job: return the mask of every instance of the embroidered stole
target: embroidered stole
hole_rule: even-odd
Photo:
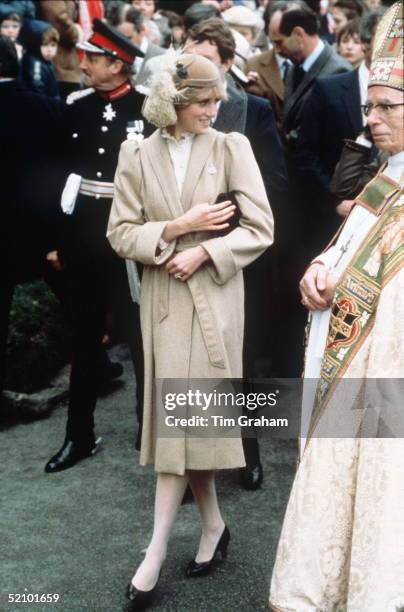
[[[404,264],[404,193],[399,184],[382,175],[382,171],[370,182],[356,199],[357,205],[363,206],[377,215],[380,219],[367,235],[353,257],[339,282],[333,299],[328,336],[321,367],[320,379],[317,388],[310,428],[310,436],[331,396],[334,389],[363,344],[374,324],[380,294],[383,288]]]

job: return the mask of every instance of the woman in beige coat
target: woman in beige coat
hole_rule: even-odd
[[[167,61],[152,86],[144,108],[144,117],[161,128],[143,142],[128,140],[122,146],[115,181],[115,195],[108,227],[108,238],[119,255],[144,264],[141,288],[141,318],[145,359],[145,398],[140,463],[153,463],[158,474],[156,493],[154,532],[144,560],[139,567],[129,588],[132,610],[142,609],[150,604],[165,555],[169,535],[187,484],[191,487],[201,515],[202,534],[196,560],[188,564],[188,577],[207,574],[217,551],[225,555],[229,537],[217,503],[214,479],[214,469],[243,467],[244,458],[240,439],[200,438],[180,434],[175,437],[156,437],[156,399],[153,395],[153,380],[158,379],[237,378],[242,376],[243,304],[244,300],[242,269],[260,255],[272,242],[272,216],[259,171],[247,139],[243,135],[218,133],[209,126],[217,111],[217,100],[225,97],[221,76],[215,66],[203,57],[189,54]],[[238,226],[229,232],[229,222],[236,209],[230,200],[215,204],[218,194],[234,191],[240,214]]]

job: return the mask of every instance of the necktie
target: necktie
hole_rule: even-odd
[[[282,64],[282,68],[283,74],[282,79],[285,84],[290,68],[290,65],[288,61],[287,60],[283,60],[285,61]]]
[[[294,67],[293,78],[293,91],[295,91],[303,80],[306,73],[304,69],[300,65]]]

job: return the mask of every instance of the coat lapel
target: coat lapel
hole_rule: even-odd
[[[330,50],[327,44],[318,58],[303,79],[295,91],[291,92],[294,70],[289,71],[287,82],[287,87],[289,95],[285,96],[285,107],[284,105],[285,116],[290,113],[291,110],[304,94],[311,84],[318,76],[329,58]]]
[[[149,164],[156,177],[168,206],[174,219],[183,214],[180,197],[178,190],[173,167],[167,144],[161,134],[161,130],[157,130],[151,137],[144,141],[143,148],[146,152]]]
[[[182,209],[185,211],[191,207],[192,199],[194,192],[216,139],[216,131],[210,128],[209,131],[205,134],[195,137],[192,148],[182,192],[181,197]]]

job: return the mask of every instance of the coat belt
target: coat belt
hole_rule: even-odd
[[[187,282],[193,301],[211,364],[216,367],[225,369],[225,361],[223,351],[219,340],[220,336],[216,320],[206,296],[206,292],[201,285],[197,272],[185,282]],[[169,314],[169,292],[170,276],[163,267],[159,267],[159,323]],[[176,245],[176,252],[181,252],[201,244],[198,242],[183,242]],[[182,282],[174,279],[171,282]]]

